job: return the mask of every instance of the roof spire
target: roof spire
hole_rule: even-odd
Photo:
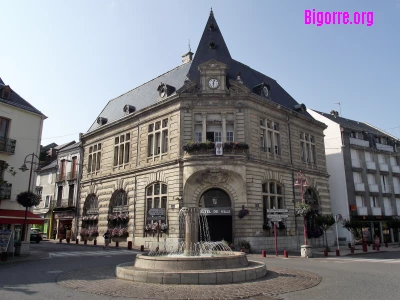
[[[213,16],[213,11],[211,6],[210,15],[211,16]]]
[[[188,49],[189,51],[187,52],[191,52],[190,42],[190,38],[188,41]]]

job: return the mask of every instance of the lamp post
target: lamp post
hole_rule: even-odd
[[[296,187],[300,186],[301,190],[302,200],[303,205],[305,202],[305,190],[304,188],[308,186],[308,185],[305,174],[300,170],[297,176],[297,179],[294,185]],[[303,232],[304,236],[304,244],[305,245],[301,246],[302,250],[302,256],[307,257],[311,257],[311,248],[308,244],[307,235],[307,220],[305,214],[303,217],[304,224],[304,228]]]
[[[22,172],[24,172],[28,170],[30,170],[29,180],[28,185],[28,192],[30,192],[31,186],[31,182],[32,176],[33,164],[38,165],[38,168],[34,171],[40,171],[40,164],[39,166],[40,159],[38,156],[33,153],[29,154],[25,157],[23,165],[19,168]],[[25,240],[26,230],[26,223],[28,207],[27,205],[25,212],[24,223],[22,230],[22,234],[21,239],[23,241]],[[30,163],[30,169],[27,168],[26,163]],[[34,162],[35,156],[38,160],[38,162]],[[27,159],[30,155],[31,157],[31,159],[27,161]]]

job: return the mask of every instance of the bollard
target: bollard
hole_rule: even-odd
[[[340,250],[338,249],[336,249],[336,256],[340,256]]]
[[[140,250],[142,253],[144,250],[144,245],[141,245]]]
[[[1,261],[7,261],[7,252],[1,252]]]
[[[368,252],[368,249],[366,244],[364,242],[362,246],[363,248],[363,252]]]
[[[66,240],[68,244],[70,243],[70,239],[69,238],[67,239]]]
[[[351,248],[351,243],[348,243],[348,247]]]
[[[87,244],[87,240],[85,238],[84,243],[86,246]]]
[[[328,256],[328,252],[327,249],[324,249],[324,256],[327,257]]]
[[[76,244],[79,244],[79,239],[76,239]]]
[[[62,239],[59,239],[59,242],[62,243]]]
[[[354,247],[352,247],[350,248],[351,254],[354,254]]]
[[[286,250],[284,250],[284,258],[288,258],[288,251]]]
[[[115,247],[119,247],[119,242],[118,241],[114,242],[116,243]]]
[[[127,249],[130,250],[132,249],[132,241],[128,241],[128,244]]]
[[[94,245],[97,245],[97,240],[95,238],[94,242]]]
[[[266,250],[262,250],[262,257],[266,257]]]
[[[388,247],[388,243],[386,241],[385,243],[385,247],[387,248]]]

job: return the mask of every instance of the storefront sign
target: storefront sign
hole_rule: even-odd
[[[207,215],[213,215],[211,216],[218,215],[232,215],[232,209],[229,207],[225,208],[203,208],[201,209],[201,213]]]
[[[74,217],[74,213],[72,212],[67,212],[63,213],[56,213],[55,215],[55,219],[73,219]]]

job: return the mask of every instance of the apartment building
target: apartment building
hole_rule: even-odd
[[[399,139],[370,124],[347,119],[339,116],[338,112],[325,113],[312,110],[308,110],[314,118],[326,124],[328,127],[325,131],[325,147],[328,172],[330,176],[329,180],[332,212],[336,214],[340,214],[347,219],[351,218],[364,222],[365,226],[363,232],[365,239],[372,240],[377,235],[383,241],[391,242],[398,241],[398,234],[387,227],[386,222],[396,216],[400,216],[400,171],[398,149],[400,143]],[[346,243],[352,240],[351,234],[339,225],[339,242]]]

